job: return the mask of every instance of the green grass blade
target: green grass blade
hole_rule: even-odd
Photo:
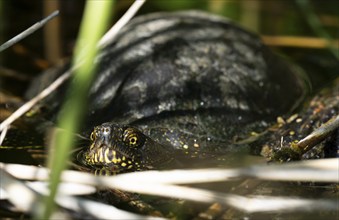
[[[45,206],[41,213],[38,214],[39,219],[49,219],[55,207],[54,201],[61,173],[67,166],[68,156],[72,146],[74,136],[71,134],[77,132],[79,125],[83,118],[84,114],[82,110],[86,105],[86,96],[95,68],[93,61],[97,53],[97,43],[104,33],[106,29],[115,1],[94,1],[88,0],[86,3],[85,10],[75,51],[75,57],[73,61],[73,66],[79,66],[76,70],[73,82],[70,89],[68,99],[62,109],[58,126],[66,130],[68,132],[55,133],[53,145],[55,149],[53,155],[50,153],[48,164],[51,169],[50,180],[50,194],[45,201]]]

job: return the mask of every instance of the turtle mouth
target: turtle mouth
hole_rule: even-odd
[[[138,169],[138,167],[140,167],[139,163],[134,160],[134,157],[129,155],[128,153],[121,150],[116,146],[116,147],[109,146],[103,143],[99,143],[93,142],[90,147],[84,154],[84,159],[87,165],[104,167],[108,167],[122,169]]]

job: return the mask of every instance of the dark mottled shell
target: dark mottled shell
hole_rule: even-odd
[[[89,109],[87,119],[87,128],[109,121],[120,122],[152,127],[169,127],[190,133],[197,133],[202,132],[208,136],[222,137],[227,132],[239,130],[235,129],[238,123],[240,127],[248,121],[258,120],[287,112],[297,106],[305,93],[304,82],[293,67],[271,52],[261,41],[257,36],[243,29],[225,18],[201,12],[188,11],[171,13],[157,13],[138,17],[132,20],[121,32],[113,43],[104,49],[98,57],[99,68],[89,94]]]
[[[90,100],[90,106],[94,117],[102,118],[102,111],[108,117],[102,121],[112,120],[114,116],[138,119],[156,115],[165,111],[192,110],[214,108],[222,108],[260,113],[284,112],[292,108],[305,91],[298,77],[288,64],[284,62],[269,51],[261,42],[259,38],[223,18],[198,12],[181,12],[179,13],[158,13],[140,17],[133,20],[120,34],[116,43],[105,49],[100,56],[100,69],[91,89]]]

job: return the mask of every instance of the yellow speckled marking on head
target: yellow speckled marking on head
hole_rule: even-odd
[[[94,162],[96,162],[97,164],[98,160],[98,154],[96,152],[94,155]]]
[[[102,154],[102,149],[101,147],[98,151],[99,162],[104,162],[104,158]]]
[[[90,147],[90,150],[92,150],[94,146],[94,143],[92,143]]]
[[[122,161],[125,161],[126,159],[126,157],[124,155],[122,158]]]
[[[117,158],[116,160],[115,154],[112,160],[112,161],[115,165],[117,162]]]
[[[109,151],[109,149],[106,149],[104,155],[105,164],[106,163],[110,163],[113,161],[110,161],[108,157]]]
[[[126,167],[128,165],[124,162],[122,163],[121,164],[122,167]]]

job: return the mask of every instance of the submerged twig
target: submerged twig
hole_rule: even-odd
[[[107,204],[86,199],[68,196],[57,196],[56,199],[57,203],[62,207],[81,213],[91,216],[95,217],[97,219],[105,219],[109,220],[116,219],[141,219],[139,220],[146,219],[159,220],[164,218],[156,217],[139,215],[134,213],[122,210],[115,207]]]
[[[54,12],[42,20],[36,23],[21,33],[11,39],[0,46],[0,52],[1,52],[19,41],[23,39],[45,25],[46,23],[59,14],[59,11],[56,11]]]
[[[327,122],[315,130],[310,134],[303,139],[301,140],[297,143],[297,147],[302,150],[305,151],[310,148],[314,146],[322,141],[326,138],[337,129],[339,129],[339,115],[337,115],[337,116],[331,119]]]

